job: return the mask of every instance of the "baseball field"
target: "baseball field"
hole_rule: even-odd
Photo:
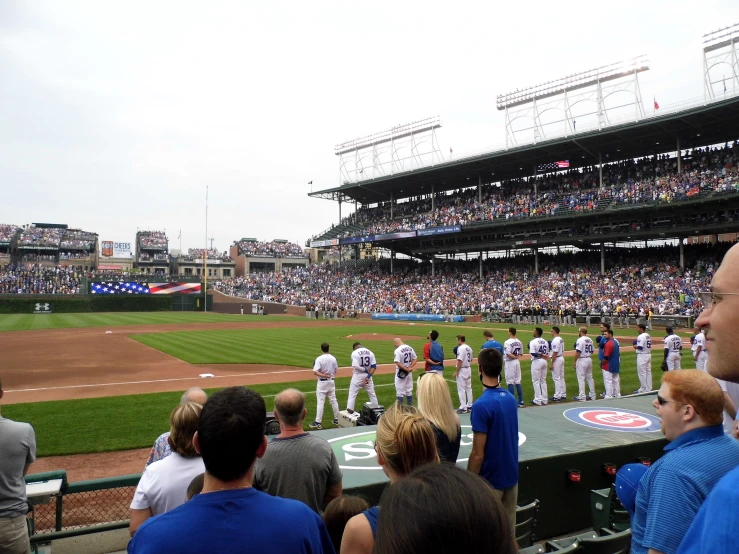
[[[3,351],[2,381],[6,394],[2,402],[2,416],[32,423],[36,431],[39,456],[73,455],[127,450],[150,447],[156,437],[168,427],[169,414],[185,389],[197,385],[210,393],[225,386],[246,385],[261,393],[271,411],[275,394],[289,386],[307,393],[307,425],[315,416],[315,382],[311,370],[321,342],[329,342],[341,368],[335,385],[341,410],[345,408],[351,371],[349,367],[352,342],[359,341],[374,352],[380,366],[374,381],[379,400],[385,406],[395,401],[392,338],[399,337],[421,354],[429,330],[438,329],[449,367],[454,366],[453,351],[458,333],[463,333],[475,353],[480,349],[483,331],[490,328],[501,343],[507,338],[507,324],[418,323],[362,321],[326,321],[284,316],[248,316],[170,312],[164,313],[0,315],[0,341]],[[622,346],[621,392],[628,395],[639,387],[632,341],[637,335],[635,327],[615,330]],[[662,330],[654,329],[653,370],[655,388],[659,386]],[[576,394],[577,385],[571,357],[564,366],[568,398]],[[571,356],[578,329],[562,326],[567,356]],[[528,361],[521,364],[526,401],[533,397]],[[518,337],[527,346],[533,326],[518,326]],[[451,367],[445,370],[455,406],[458,402]],[[594,376],[598,392],[604,391],[600,370],[594,366]],[[482,392],[473,364],[473,390],[476,397]],[[331,411],[327,404],[323,428],[331,427]],[[689,354],[683,358],[684,367],[693,367]],[[599,326],[592,326],[590,336],[599,334]],[[357,402],[367,401],[366,393],[361,392]],[[549,395],[553,394],[553,384],[549,376]],[[545,338],[552,338],[545,326]]]

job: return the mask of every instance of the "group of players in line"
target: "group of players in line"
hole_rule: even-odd
[[[609,323],[601,323],[601,333],[593,343],[585,326],[580,327],[574,349],[574,364],[579,390],[573,401],[596,400],[592,358],[597,344],[599,362],[605,387],[601,398],[620,398],[620,346]],[[531,372],[534,394],[530,404],[540,406],[567,399],[564,374],[565,358],[565,345],[558,326],[551,328],[552,341],[544,340],[542,328],[536,327],[528,347],[531,360]],[[512,326],[508,331],[508,339],[502,344],[495,339],[492,332],[486,329],[483,334],[485,341],[481,349],[492,348],[503,354],[505,380],[509,392],[516,397],[520,408],[525,406],[522,387],[520,358],[524,355],[524,345],[517,337],[517,330]],[[322,354],[316,359],[313,370],[318,379],[317,388],[317,411],[315,421],[308,426],[313,429],[321,429],[325,402],[328,397],[334,415],[333,424],[338,424],[339,408],[336,397],[334,379],[338,369],[336,358],[329,353],[329,344],[324,342],[321,346]],[[354,342],[351,360],[353,372],[348,395],[347,413],[354,413],[355,402],[360,390],[365,389],[373,407],[379,406],[372,379],[377,367],[376,356],[359,342]],[[414,349],[399,338],[394,338],[394,362],[396,366],[395,382],[396,396],[399,403],[413,404],[413,383],[412,374],[419,360]],[[459,334],[454,350],[456,365],[452,376],[456,381],[460,405],[457,414],[469,413],[473,403],[471,380],[472,349],[466,342],[466,336]],[[651,361],[652,339],[647,332],[647,325],[641,322],[638,326],[639,336],[632,342],[637,355],[637,371],[640,387],[634,394],[652,391]],[[429,341],[424,347],[423,358],[425,362],[424,373],[434,372],[443,375],[444,359],[443,349],[438,342],[439,333],[434,329],[427,337]],[[682,339],[675,334],[672,327],[666,327],[667,335],[664,339],[664,360],[661,366],[663,370],[681,369]],[[696,329],[696,334],[691,340],[693,357],[697,368],[705,371],[707,358],[705,336],[701,329]],[[547,372],[551,372],[554,385],[554,396],[548,397]]]

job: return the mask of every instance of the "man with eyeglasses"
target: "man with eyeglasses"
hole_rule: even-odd
[[[695,324],[702,328],[706,336],[707,348],[710,353],[707,362],[707,371],[714,377],[739,384],[739,359],[736,355],[736,330],[739,325],[739,245],[735,245],[727,253],[712,280],[710,292],[701,292],[700,296],[704,309]],[[735,460],[735,468],[721,479],[704,502],[678,550],[678,554],[703,554],[723,552],[735,552],[737,548],[737,530],[739,526],[739,478],[739,469]]]
[[[632,554],[676,554],[681,541],[687,532],[702,503],[719,480],[739,463],[739,442],[723,433],[724,396],[720,386],[712,376],[698,370],[666,371],[657,396],[653,403],[661,420],[661,431],[670,443],[664,448],[665,454],[651,466],[638,485],[635,511],[632,520]]]

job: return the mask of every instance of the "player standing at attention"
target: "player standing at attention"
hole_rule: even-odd
[[[534,338],[530,341],[529,347],[531,358],[531,373],[534,392],[534,399],[530,401],[531,404],[539,406],[546,405],[548,401],[547,384],[546,380],[547,372],[547,361],[549,358],[549,346],[546,340],[542,338],[543,331],[540,327],[536,327],[534,331]]]
[[[696,363],[696,368],[702,371],[706,371],[706,364],[708,356],[706,349],[706,338],[702,328],[696,328],[697,332],[694,341],[694,346],[695,350],[693,356]]]
[[[672,327],[666,327],[667,336],[664,340],[664,359],[667,365],[667,370],[677,370],[681,369],[681,360],[682,340],[679,336],[675,335]]]
[[[598,354],[599,365],[602,370],[602,374],[604,385],[610,380],[610,376],[608,371],[603,368],[603,360],[605,343],[607,342],[606,333],[612,326],[608,323],[602,322],[600,325],[601,335],[597,337],[595,341],[597,344],[599,349]],[[601,397],[605,397],[607,395],[607,391],[603,393],[602,392]]]
[[[472,409],[473,399],[471,380],[471,371],[470,364],[473,357],[473,353],[471,347],[465,343],[466,337],[463,335],[457,335],[458,346],[457,347],[456,370],[452,377],[456,378],[458,394],[460,401],[460,407],[457,411],[458,414],[468,413]]]
[[[351,414],[354,413],[355,402],[360,389],[366,390],[368,394],[373,407],[379,406],[375,392],[372,377],[377,368],[375,356],[369,349],[363,347],[358,341],[353,344],[353,351],[351,357],[353,372],[347,404],[347,412]]]
[[[512,327],[509,330],[509,338],[504,343],[504,359],[505,363],[504,370],[506,384],[509,392],[515,397],[514,388],[518,396],[518,404],[519,408],[524,407],[523,393],[521,383],[521,369],[519,360],[523,353],[523,346],[520,340],[516,339],[516,329]]]
[[[413,369],[417,363],[417,355],[412,347],[404,344],[400,338],[395,338],[393,342],[395,347],[394,356],[394,361],[396,365],[395,387],[398,403],[403,404],[403,397],[406,397],[408,406],[413,404],[413,384],[412,373]]]
[[[329,344],[324,341],[321,346],[322,355],[317,358],[314,365],[313,372],[318,378],[316,393],[317,401],[317,409],[315,421],[309,425],[310,428],[317,429],[322,429],[322,421],[326,397],[328,396],[333,412],[334,416],[332,423],[335,425],[338,424],[338,419],[339,405],[336,397],[334,377],[338,369],[337,359],[329,353]]]
[[[604,346],[604,355],[601,361],[601,366],[607,373],[608,378],[605,382],[606,390],[606,394],[605,398],[620,398],[620,346],[618,342],[614,337],[613,329],[609,329],[606,333],[606,342]]]
[[[650,335],[646,333],[646,325],[642,323],[637,325],[640,334],[634,342],[636,351],[637,365],[637,372],[640,384],[640,388],[633,393],[636,394],[646,392],[651,392],[652,388],[651,363],[651,353],[652,343]]]
[[[433,371],[443,376],[444,362],[444,356],[443,347],[438,342],[439,332],[433,329],[428,336],[429,342],[424,347],[425,372]]]
[[[564,341],[560,336],[560,328],[554,325],[551,330],[553,337],[551,344],[551,358],[550,367],[555,388],[554,395],[550,400],[558,402],[566,399],[566,387],[564,377]]]
[[[496,340],[495,340],[492,332],[488,330],[483,332],[483,336],[485,337],[485,341],[481,348],[481,349],[490,348],[498,350],[505,357],[503,346]]]
[[[594,381],[592,375],[592,361],[591,357],[594,351],[594,346],[592,341],[587,335],[587,327],[579,327],[579,337],[576,342],[575,347],[575,367],[579,388],[579,395],[573,398],[578,401],[587,401],[585,384],[587,380],[590,392],[589,400],[595,400],[596,396]]]

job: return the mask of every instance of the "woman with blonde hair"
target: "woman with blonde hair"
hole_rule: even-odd
[[[375,449],[379,464],[389,479],[391,484],[411,473],[416,468],[428,463],[438,463],[439,459],[434,432],[430,423],[413,407],[394,404],[380,417],[376,433]],[[351,518],[346,526],[341,543],[341,553],[358,554],[369,554],[373,551],[379,511],[379,505]]]
[[[437,447],[440,459],[444,462],[456,463],[461,443],[461,427],[459,418],[453,406],[448,384],[446,380],[440,374],[430,373],[418,379],[417,390],[419,412],[432,425],[437,441]]]
[[[139,482],[131,505],[130,532],[132,537],[140,526],[150,517],[172,510],[186,502],[188,486],[195,477],[205,471],[203,462],[193,443],[193,438],[197,429],[202,406],[194,402],[187,402],[176,407],[171,414],[168,442],[172,452],[166,457],[147,466]]]

